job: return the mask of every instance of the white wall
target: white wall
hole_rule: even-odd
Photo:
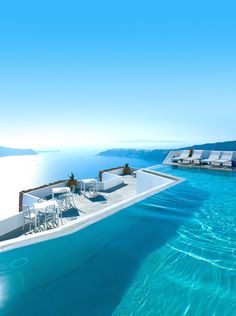
[[[24,221],[23,212],[21,212],[8,218],[4,219],[0,221],[0,236],[4,235],[22,226],[23,226]]]
[[[22,205],[27,205],[31,208],[36,201],[40,198],[44,198],[47,196],[52,194],[52,188],[55,187],[62,187],[66,186],[67,182],[66,181],[61,183],[60,183],[49,186],[39,189],[33,190],[29,193],[24,193],[23,196]],[[0,221],[0,236],[1,236],[22,226],[24,221],[23,212],[19,212],[19,213],[13,216],[7,218]]]
[[[113,170],[109,170],[104,172],[105,174],[106,172],[109,173],[119,175],[123,175],[124,173],[124,167],[120,167],[122,168],[117,168]],[[139,169],[137,168],[132,168],[130,167],[131,174],[134,170],[135,171]]]
[[[22,206],[25,205],[30,206],[28,207],[32,207],[34,202],[35,204],[38,201],[39,197],[31,195],[32,194],[24,193],[23,195]]]
[[[38,198],[46,198],[44,197],[48,196],[52,194],[52,188],[63,187],[67,186],[67,181],[63,182],[55,184],[38,189],[30,191],[29,194],[34,196]]]
[[[165,177],[162,176],[157,174],[153,174],[146,171],[138,170],[136,173],[137,182],[136,185],[136,193],[139,194],[149,190],[153,189],[158,186],[170,183],[175,182],[175,180]]]
[[[52,188],[61,187],[67,186],[67,181],[64,182],[55,184],[38,189],[30,191],[29,193],[25,193],[23,194],[23,198],[22,205],[28,205],[29,207],[33,206],[33,203],[37,202],[38,199],[43,199],[48,196],[52,194]]]
[[[112,174],[108,172],[104,172],[102,175],[102,180],[104,181],[99,182],[99,189],[100,191],[104,191],[119,185],[123,183],[124,181],[123,177],[120,176],[116,174]]]
[[[116,175],[123,175],[123,172],[124,168],[122,167],[123,168],[118,168],[113,170],[109,170],[109,171],[102,173],[105,174],[103,173],[108,173]]]
[[[113,179],[121,178],[121,177],[120,175],[108,172],[103,172],[102,175],[102,181],[105,181]]]

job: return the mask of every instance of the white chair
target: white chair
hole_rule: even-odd
[[[62,221],[63,213],[64,211],[68,209],[69,199],[70,199],[69,196],[70,193],[65,189],[61,189],[59,192],[59,196],[57,197],[58,209],[58,215],[61,220],[61,224],[63,225],[63,219]],[[58,220],[59,222],[59,219]]]
[[[183,150],[179,155],[172,158],[172,162],[178,162],[183,160],[181,159],[187,158],[189,156],[190,150]]]
[[[217,166],[221,166],[232,167],[232,162],[233,152],[231,151],[225,151],[221,153],[220,159],[212,161],[211,164]]]
[[[93,180],[89,183],[88,190],[90,196],[96,196],[98,191],[98,182],[95,180]]]
[[[200,159],[200,163],[203,164],[211,164],[212,161],[217,160],[219,159],[221,152],[219,151],[211,151],[209,157],[206,159]]]
[[[182,159],[182,162],[183,164],[188,163],[200,164],[200,160],[203,153],[203,150],[193,150],[192,155],[193,156]]]
[[[73,207],[75,208],[75,203],[74,199],[75,193],[76,188],[75,185],[71,185],[73,186],[70,186],[70,192],[68,194],[68,198],[67,196],[68,200],[68,204]]]
[[[25,229],[25,227],[28,223],[29,225],[29,231],[31,234],[32,230],[32,228],[33,226],[35,231],[37,227],[37,219],[35,211],[33,207],[31,209],[29,206],[25,205],[23,205],[23,210],[24,222],[22,228],[23,232]]]
[[[42,220],[43,218],[43,222],[44,230],[46,230],[50,223],[50,221],[52,225],[54,228],[56,223],[56,226],[58,222],[57,215],[57,210],[55,205],[49,205],[43,210],[39,210],[40,217],[39,218],[39,222],[41,218]],[[39,224],[40,226],[40,223]]]
[[[41,222],[44,222],[44,215],[43,213],[38,211],[34,209],[34,211],[37,217],[37,227],[35,228],[39,229],[40,227]],[[40,197],[37,201],[37,203],[42,203],[46,201],[45,199],[41,198]]]
[[[75,189],[76,189],[75,185],[71,185],[70,188],[71,193],[74,194],[75,194]]]
[[[62,219],[63,215],[62,214],[64,210],[63,205],[63,199],[60,199],[59,196],[57,200],[58,206],[59,219],[57,220],[61,219],[61,223],[63,226],[63,220]]]
[[[62,189],[59,191],[59,195],[58,199],[62,201],[62,205],[65,204],[65,208],[67,209],[68,207],[69,193],[66,189]]]

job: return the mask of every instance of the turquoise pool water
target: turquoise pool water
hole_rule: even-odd
[[[172,315],[236,315],[236,174],[231,172],[178,169],[167,167],[160,167],[161,171],[187,178],[187,181],[149,198],[106,219],[72,235],[0,254],[0,315],[80,315],[84,316],[129,315]]]

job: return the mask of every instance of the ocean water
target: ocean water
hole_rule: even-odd
[[[201,315],[228,316],[236,315],[236,185],[236,174],[230,172],[182,169],[160,166],[158,170],[186,178],[185,182],[153,196],[114,215],[71,235],[53,240],[6,252],[0,254],[0,307],[1,315],[59,315],[77,316],[136,315],[165,316],[192,315],[197,316]]]
[[[98,156],[99,149],[72,149],[70,150],[62,150],[59,152],[53,152],[41,153],[37,155],[4,157],[0,158],[0,172],[1,176],[0,189],[0,196],[1,200],[0,209],[0,220],[18,212],[19,198],[19,192],[27,189],[32,188],[62,179],[67,179],[70,173],[74,172],[77,178],[97,177],[100,170],[116,166],[124,165],[126,162],[135,167],[146,167],[153,163],[139,159],[116,157],[112,157]]]

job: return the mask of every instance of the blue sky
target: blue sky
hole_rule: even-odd
[[[234,140],[236,133],[235,115],[236,111],[236,36],[235,1],[195,1],[6,1],[0,5],[0,145],[39,148],[67,146],[101,145],[111,147],[120,146],[142,147],[146,144],[164,147],[168,144],[199,143],[213,141]]]

